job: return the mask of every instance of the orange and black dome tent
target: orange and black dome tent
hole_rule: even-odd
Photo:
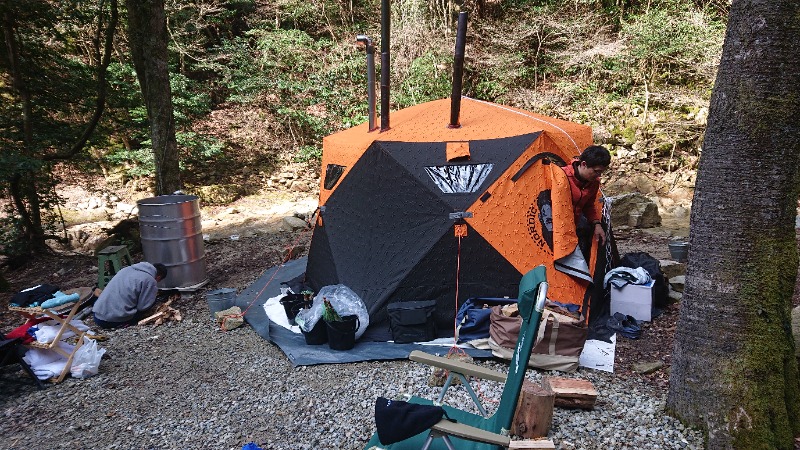
[[[578,249],[569,188],[561,167],[593,142],[590,127],[464,97],[461,104],[459,128],[448,127],[449,99],[433,101],[392,113],[392,127],[384,131],[369,131],[367,123],[330,135],[323,140],[320,210],[309,253],[306,280],[316,291],[325,285],[345,284],[361,297],[370,313],[370,337],[388,337],[387,305],[396,301],[437,300],[435,317],[440,336],[452,335],[453,321],[458,304],[471,297],[515,297],[521,275],[539,264],[545,264],[550,288],[548,298],[565,303],[584,304],[592,274],[593,261],[586,262]],[[467,231],[457,237],[456,229]]]

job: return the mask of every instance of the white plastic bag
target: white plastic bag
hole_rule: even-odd
[[[83,379],[97,374],[99,370],[100,361],[106,350],[104,349],[99,349],[96,341],[88,338],[84,337],[84,343],[76,352],[73,358],[71,369],[71,375],[76,378]]]
[[[324,286],[315,297],[311,308],[307,309],[302,309],[296,316],[295,321],[301,329],[307,332],[311,330],[321,318],[323,310],[323,299],[326,298],[330,301],[333,307],[340,316],[351,315],[357,315],[359,322],[359,327],[355,333],[355,339],[361,338],[369,324],[369,316],[368,311],[362,299],[348,287],[343,284]]]

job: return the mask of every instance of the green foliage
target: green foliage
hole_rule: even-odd
[[[318,146],[313,146],[309,145],[300,147],[294,159],[295,162],[299,162],[306,163],[314,161],[320,161],[322,156],[322,149]]]
[[[713,75],[721,49],[722,38],[724,33],[724,24],[717,21],[702,12],[689,10],[673,11],[653,9],[624,23],[619,35],[628,42],[627,51],[613,64],[620,68],[626,67],[642,75],[645,81],[667,84],[683,84],[708,80]],[[629,72],[628,77],[637,77]]]
[[[142,147],[135,149],[128,149],[121,147],[105,156],[105,160],[114,166],[122,166],[126,175],[130,177],[144,177],[153,174],[155,169],[154,155],[150,145],[150,140],[146,140],[141,143]]]
[[[598,96],[598,83],[595,81],[575,81],[573,82],[564,80],[556,83],[556,90],[567,99],[569,103],[577,108],[588,105]]]
[[[31,243],[25,237],[22,224],[18,216],[0,217],[0,254],[13,259],[19,257],[30,254],[32,251]]]
[[[444,98],[450,96],[452,77],[451,70],[452,56],[442,52],[428,51],[421,56],[413,60],[409,69],[407,76],[403,79],[397,94],[394,98],[398,105],[402,108],[429,101]]]
[[[174,116],[176,124],[176,128],[183,128],[189,126],[196,119],[210,113],[211,109],[211,102],[209,94],[203,90],[203,88],[198,81],[194,81],[179,73],[174,73],[170,75],[170,86],[172,93],[172,101],[174,109]]]
[[[235,62],[222,68],[223,82],[229,93],[229,100],[259,106],[271,111],[279,120],[287,134],[291,136],[298,150],[296,159],[300,161],[319,160],[322,137],[335,131],[362,122],[366,119],[364,55],[353,48],[327,39],[315,39],[303,30],[253,30],[248,36],[225,42],[221,49]]]
[[[127,133],[138,145],[134,148],[129,149],[122,145],[107,141],[104,161],[114,166],[122,166],[127,177],[144,177],[152,175],[156,169],[148,132],[147,112],[140,93],[131,87],[128,77],[135,77],[132,66],[116,64],[109,68],[111,85],[117,87],[115,107],[124,108],[124,113],[120,115],[117,129],[127,129]],[[181,162],[182,167],[195,166],[214,159],[223,153],[224,144],[219,139],[202,135],[190,130],[193,121],[211,112],[211,103],[210,96],[199,83],[180,73],[171,73],[170,78],[176,130],[176,139],[183,158]],[[127,118],[127,124],[123,122],[123,118]]]

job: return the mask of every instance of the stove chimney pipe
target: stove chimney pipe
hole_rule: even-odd
[[[375,60],[374,55],[375,51],[373,43],[371,39],[365,35],[357,35],[356,41],[365,45],[367,61],[367,85],[368,107],[368,131],[372,131],[376,129],[376,101],[375,78]]]
[[[380,77],[381,87],[381,124],[380,128],[381,132],[386,131],[390,128],[389,114],[390,94],[390,58],[389,53],[390,17],[391,13],[389,0],[381,0],[381,73]]]
[[[451,99],[451,110],[449,128],[460,128],[460,111],[463,81],[463,71],[467,24],[467,12],[459,12],[453,67],[453,77]]]

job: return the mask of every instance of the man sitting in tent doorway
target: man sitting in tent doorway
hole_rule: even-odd
[[[601,175],[606,171],[610,164],[611,158],[609,151],[603,147],[596,144],[588,147],[568,165],[562,168],[567,176],[570,185],[574,218],[580,247],[584,255],[588,254],[593,240],[598,239],[601,246],[605,242],[606,234],[601,224],[602,207],[598,200]]]

